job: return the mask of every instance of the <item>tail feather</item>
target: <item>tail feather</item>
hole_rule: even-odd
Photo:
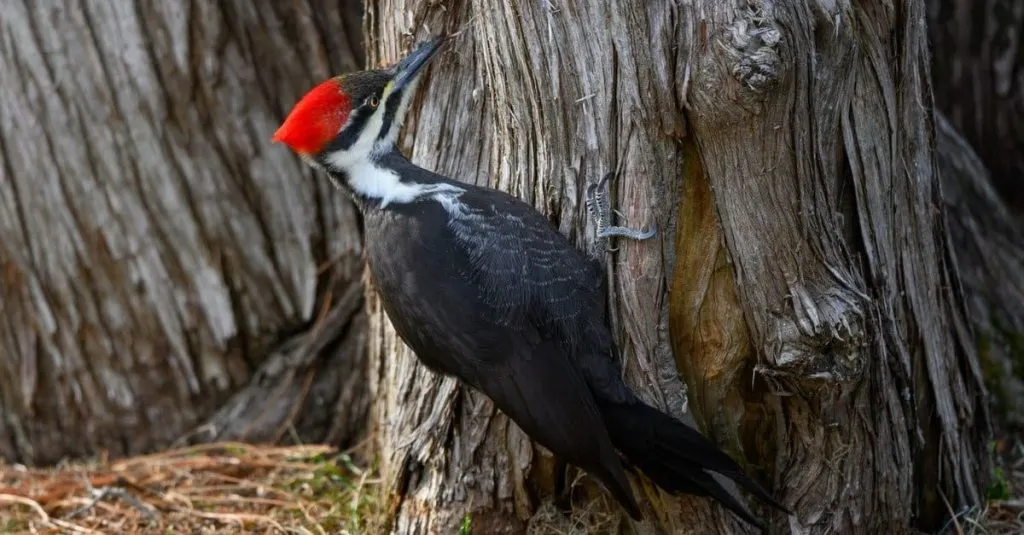
[[[638,468],[657,485],[668,492],[710,496],[751,524],[763,528],[763,523],[746,510],[708,471],[716,472],[728,478],[760,500],[788,514],[788,509],[778,502],[760,485],[744,473],[737,463],[696,430],[660,411],[641,402],[630,404],[601,403],[601,410],[615,446],[632,465]]]
[[[666,415],[661,416],[672,421],[680,434],[687,435],[686,438],[675,437],[671,441],[659,443],[665,453],[671,456],[687,458],[699,457],[702,467],[726,476],[742,488],[753,495],[761,501],[789,514],[789,510],[770,495],[768,491],[742,471],[738,464],[697,431],[683,423],[677,421]],[[686,447],[697,446],[694,451],[686,451]]]

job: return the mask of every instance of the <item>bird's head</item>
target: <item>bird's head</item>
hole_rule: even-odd
[[[283,143],[307,160],[331,170],[344,171],[359,163],[391,150],[395,143],[417,83],[429,61],[442,46],[442,37],[435,37],[423,43],[394,66],[386,69],[361,71],[332,78],[316,86],[301,99],[275,133],[272,140]]]

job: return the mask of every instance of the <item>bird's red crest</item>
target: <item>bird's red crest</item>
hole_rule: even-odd
[[[351,109],[349,98],[338,79],[334,78],[323,82],[312,89],[297,103],[283,123],[274,134],[272,141],[284,143],[297,153],[314,154],[319,152],[336,136],[346,120]]]

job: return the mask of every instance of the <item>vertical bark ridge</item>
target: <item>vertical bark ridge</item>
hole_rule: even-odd
[[[350,4],[314,1],[254,8],[246,3],[163,3],[142,9],[129,4],[80,2],[56,7],[34,2],[10,2],[0,23],[0,84],[3,88],[0,165],[0,262],[3,266],[0,336],[0,375],[5,386],[0,395],[0,457],[30,463],[46,463],[105,450],[118,455],[150,450],[172,442],[248,383],[286,332],[310,325],[321,293],[330,288],[329,274],[358,284],[358,263],[340,262],[321,276],[317,268],[323,261],[361,254],[353,209],[284,149],[270,146],[269,138],[291,103],[327,72],[352,69],[362,62],[361,52],[348,49],[349,34],[358,31],[359,11]],[[311,36],[309,18],[327,14],[335,23],[329,35]],[[355,339],[362,334],[338,329],[334,334]],[[314,217],[313,204],[328,207],[322,217]]]

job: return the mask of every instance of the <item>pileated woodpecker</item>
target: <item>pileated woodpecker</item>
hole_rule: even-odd
[[[421,73],[443,43],[434,37],[389,69],[356,72],[327,80],[311,90],[297,104],[272,139],[290,147],[313,166],[325,170],[334,183],[349,194],[362,212],[369,268],[385,310],[400,337],[429,369],[458,379],[485,394],[526,433],[557,456],[599,478],[635,520],[643,518],[623,468],[638,469],[665,491],[711,496],[752,524],[761,525],[709,472],[724,474],[767,504],[786,510],[734,462],[694,429],[642,402],[624,383],[613,357],[616,350],[607,321],[602,265],[576,248],[531,206],[503,192],[456,181],[414,165],[396,147],[396,139]],[[616,235],[645,239],[654,233],[608,226],[610,216],[602,188],[590,187],[588,205],[597,220],[600,238]]]

